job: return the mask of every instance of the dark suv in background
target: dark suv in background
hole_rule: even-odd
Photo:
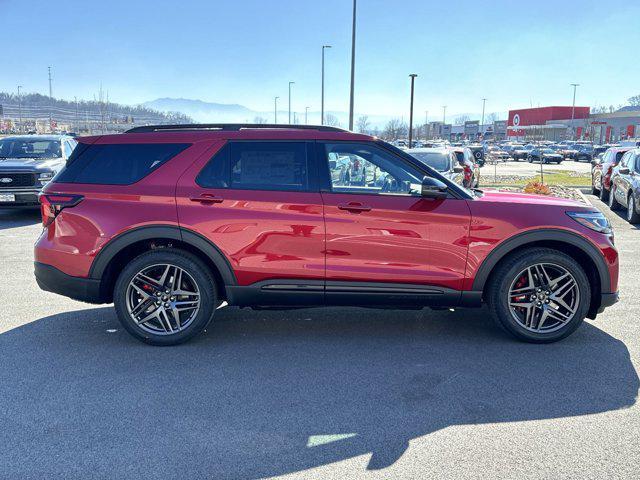
[[[43,187],[62,169],[77,144],[74,138],[64,135],[18,135],[0,139],[0,207],[25,206],[38,206],[38,195]]]
[[[593,318],[618,299],[618,257],[610,225],[599,210],[571,200],[498,191],[471,191],[457,185],[403,151],[372,137],[330,127],[214,124],[137,127],[125,134],[83,137],[64,169],[45,187],[41,199],[43,230],[35,247],[35,276],[42,289],[92,303],[113,303],[124,329],[140,340],[157,345],[179,344],[204,330],[222,302],[241,307],[278,308],[342,305],[388,308],[478,307],[487,302],[496,321],[515,337],[528,342],[552,342],[570,335],[586,317]],[[357,180],[331,171],[345,162],[356,163],[366,174]]]

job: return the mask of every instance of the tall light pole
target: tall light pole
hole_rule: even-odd
[[[571,86],[573,86],[573,98],[572,107],[571,126],[574,138],[575,140],[575,131],[573,123],[575,114],[575,106],[576,92],[577,86],[579,86],[580,85],[576,83],[572,83]]]
[[[484,133],[483,135],[482,130],[484,123],[484,118],[485,112],[486,98],[482,98],[483,105],[482,106],[482,113],[480,125],[480,128],[479,128],[481,136],[484,138]]]
[[[277,102],[279,98],[280,97],[276,96],[274,98],[274,124],[277,124]]]
[[[305,109],[305,125],[309,124],[308,123],[308,111],[310,107],[308,106],[306,106]]]
[[[444,137],[444,126],[446,122],[446,110],[447,106],[446,105],[442,107],[443,109],[443,122],[441,132],[443,139]]]
[[[331,45],[322,45],[322,54],[321,89],[321,125],[324,125],[324,107],[325,85],[325,49],[332,48]]]
[[[351,67],[350,90],[350,98],[349,121],[349,130],[353,132],[354,108],[354,88],[355,66],[355,51],[356,29],[356,0],[353,0],[353,6],[352,29],[352,44]]]
[[[289,87],[288,106],[288,123],[291,124],[291,86],[296,83],[292,81],[289,82]]]
[[[22,120],[21,101],[21,96],[20,89],[23,87],[20,85],[18,85],[17,88],[18,101],[19,111],[19,131],[22,131]]]
[[[51,131],[52,127],[52,110],[53,106],[52,89],[52,87],[51,66],[48,66],[48,72],[49,94],[49,100],[50,104],[49,113],[49,128]]]
[[[428,110],[425,110],[425,140],[429,139],[428,138]]]
[[[409,127],[409,148],[412,148],[413,124],[413,116],[414,94],[414,84],[417,74],[410,74],[409,76],[411,80],[410,106]]]

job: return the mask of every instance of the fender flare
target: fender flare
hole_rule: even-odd
[[[110,263],[117,254],[130,245],[145,240],[151,240],[161,238],[177,240],[186,243],[199,250],[208,257],[218,270],[225,285],[237,285],[237,280],[228,260],[216,245],[201,235],[190,230],[175,226],[159,225],[153,225],[134,228],[116,236],[103,246],[90,267],[89,278],[101,280],[105,271]]]
[[[513,236],[504,241],[491,251],[483,261],[477,271],[472,286],[472,290],[477,291],[482,291],[490,274],[496,265],[507,255],[517,248],[536,242],[545,241],[556,241],[565,243],[578,248],[592,260],[596,267],[601,287],[601,292],[610,292],[610,283],[609,270],[604,258],[597,247],[580,235],[569,231],[557,229],[541,229],[537,230],[525,232]]]

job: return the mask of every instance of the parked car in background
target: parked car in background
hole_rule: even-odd
[[[609,193],[611,185],[611,175],[614,167],[617,166],[622,157],[632,147],[610,147],[605,153],[600,161],[592,162],[592,170],[591,174],[592,180],[592,194],[598,194],[602,202],[608,202],[609,198]]]
[[[567,199],[500,191],[473,191],[463,188],[404,151],[375,138],[330,127],[219,125],[164,125],[137,127],[124,134],[84,137],[64,169],[44,189],[40,197],[43,231],[35,246],[35,278],[42,289],[90,303],[112,303],[124,329],[139,340],[156,345],[173,345],[192,339],[216,319],[219,305],[262,308],[304,308],[336,305],[347,306],[422,308],[480,307],[485,303],[498,324],[520,340],[541,344],[561,340],[618,300],[618,255],[607,218],[594,207]],[[352,186],[330,174],[330,159],[348,158],[368,166],[365,185]],[[441,170],[450,167],[453,151],[436,152]],[[383,187],[368,179],[369,172],[386,173]]]
[[[517,161],[522,160],[527,160],[529,153],[536,147],[531,144],[526,144],[528,145],[520,146],[515,148],[510,152],[513,159]]]
[[[569,145],[564,144],[566,145],[560,145],[560,148],[556,150],[556,152],[562,155],[564,159],[574,160],[578,153],[577,149],[573,144]]]
[[[76,140],[69,136],[63,135],[20,135],[18,136],[11,136],[0,139],[0,206],[4,207],[33,206],[38,206],[38,196],[43,186],[47,184],[64,166],[77,144]]]
[[[577,146],[577,152],[574,157],[574,160],[580,162],[582,161],[589,162],[594,158],[594,147],[590,144],[586,144]]]
[[[564,159],[562,155],[556,152],[550,148],[533,148],[529,153],[527,160],[529,163],[536,162],[541,162],[545,164],[552,163],[560,164]]]
[[[465,171],[464,166],[460,164],[454,150],[450,148],[422,148],[420,149],[408,149],[406,152],[424,164],[432,168],[453,182],[464,186],[465,180]]]
[[[492,161],[501,162],[506,162],[512,159],[509,153],[505,151],[501,148],[497,146],[489,146],[486,153],[486,158]]]
[[[626,152],[622,157],[618,165],[614,167],[611,177],[611,187],[608,204],[612,211],[621,208],[626,208],[626,218],[630,223],[635,224],[640,221],[640,148],[635,148]]]
[[[485,162],[485,155],[484,146],[480,144],[469,144],[468,147],[472,152],[477,164],[481,166],[481,167],[484,166]]]
[[[478,188],[480,181],[480,170],[479,166],[476,162],[472,152],[468,147],[452,147],[451,149],[455,154],[459,164],[464,170],[464,180],[463,185],[467,188]]]

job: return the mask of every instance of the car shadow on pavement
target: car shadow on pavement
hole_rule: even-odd
[[[0,207],[0,230],[33,225],[41,222],[40,210],[36,208],[4,208]]]
[[[162,348],[143,345],[123,332],[111,308],[101,307],[53,315],[1,334],[0,399],[0,478],[22,478],[39,472],[43,477],[178,478],[258,478],[296,472],[369,453],[368,469],[381,469],[393,464],[407,448],[409,441],[449,426],[539,420],[595,414],[630,407],[637,399],[639,380],[625,345],[588,322],[570,338],[552,345],[532,345],[515,342],[490,325],[487,310],[444,312],[385,311],[350,308],[259,312],[229,308],[219,310],[218,320],[202,335],[183,346]]]

